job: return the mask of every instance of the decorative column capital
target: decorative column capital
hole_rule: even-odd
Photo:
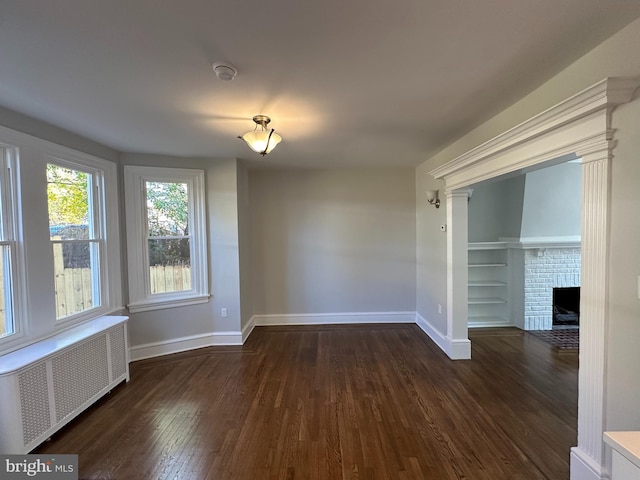
[[[469,198],[473,189],[469,188],[460,188],[462,189],[457,189],[453,190],[449,189],[445,189],[445,195],[447,199],[452,198]]]

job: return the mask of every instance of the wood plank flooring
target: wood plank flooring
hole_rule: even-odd
[[[471,331],[473,361],[451,361],[414,325],[361,325],[306,327],[257,327],[243,347],[213,347],[131,363],[131,381],[115,390],[39,448],[36,453],[79,453],[80,479],[244,479],[474,479],[569,479],[569,447],[576,445],[577,401],[577,353],[558,353],[537,338],[514,329],[480,329]]]

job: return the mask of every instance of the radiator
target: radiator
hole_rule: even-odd
[[[129,368],[126,324],[128,317],[109,316],[96,319],[16,351],[0,357],[0,453],[7,454],[28,453],[121,382],[129,380]]]

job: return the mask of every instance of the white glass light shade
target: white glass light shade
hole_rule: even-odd
[[[256,130],[245,133],[241,138],[243,139],[252,150],[263,155],[269,154],[282,139],[273,129],[269,130]]]

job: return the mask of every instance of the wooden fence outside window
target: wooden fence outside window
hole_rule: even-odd
[[[56,318],[61,318],[71,314],[78,313],[93,307],[91,276],[91,268],[64,268],[62,245],[56,244],[58,248],[54,248],[54,266],[56,274],[54,280],[56,304]],[[156,266],[150,267],[151,294],[170,292],[186,291],[191,289],[191,281],[190,266],[181,266]],[[0,281],[0,337],[5,333],[5,323],[4,282]],[[0,279],[3,279],[2,263],[0,261]]]

